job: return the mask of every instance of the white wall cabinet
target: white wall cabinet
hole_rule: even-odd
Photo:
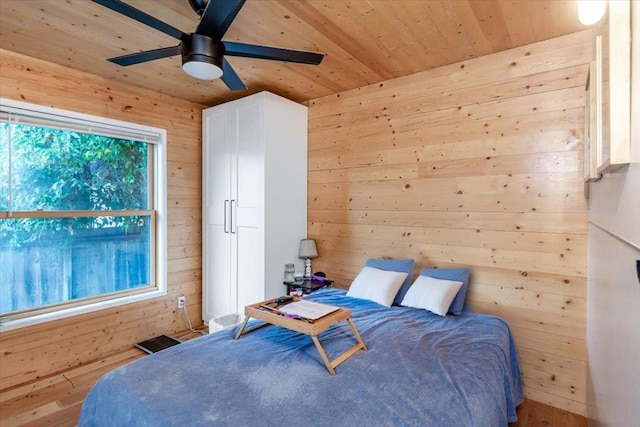
[[[599,119],[596,157],[597,167],[597,173],[610,173],[630,163],[631,159],[631,141],[630,137],[631,123],[631,6],[632,2],[628,0],[618,0],[608,2],[607,12],[596,29],[596,52],[595,59],[600,70],[597,75],[599,87],[597,97]]]
[[[284,294],[283,275],[284,263],[295,263],[298,270],[303,270],[302,261],[298,259],[299,241],[306,237],[307,225],[307,107],[266,92],[261,93],[203,110],[203,305],[203,319],[206,323],[213,317],[236,313],[243,314],[245,305]]]
[[[640,364],[640,280],[637,276],[636,263],[640,258],[640,120],[631,120],[630,143],[630,163],[612,173],[605,173],[600,181],[590,183],[588,247],[587,331],[586,335],[588,367],[587,390],[587,412],[590,426],[637,426],[640,418],[640,384],[638,380]],[[632,41],[631,68],[631,117],[640,118],[640,2],[634,0],[631,4]],[[612,6],[620,8],[623,2],[608,2],[612,12]]]

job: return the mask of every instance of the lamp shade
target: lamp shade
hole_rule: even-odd
[[[306,259],[310,259],[317,258],[318,256],[316,245],[314,239],[302,239],[300,243],[299,258]]]

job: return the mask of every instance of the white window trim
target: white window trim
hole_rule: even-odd
[[[167,291],[167,177],[166,130],[148,126],[55,108],[42,106],[8,99],[0,98],[0,106],[8,107],[36,113],[68,117],[72,119],[103,124],[110,127],[130,129],[157,136],[157,140],[152,142],[155,148],[154,159],[154,177],[155,181],[154,192],[155,208],[157,215],[155,274],[156,278],[156,287],[152,290],[145,292],[133,289],[130,294],[124,293],[110,299],[69,307],[62,307],[58,310],[22,318],[8,320],[0,323],[0,332],[2,332],[52,321],[151,299],[166,296]]]

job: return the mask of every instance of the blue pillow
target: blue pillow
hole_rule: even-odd
[[[407,277],[401,286],[393,301],[393,305],[400,305],[412,282],[412,278],[414,262],[414,259],[404,259],[400,260],[390,259],[370,259],[366,261],[365,266],[368,267],[375,268],[388,271],[401,272],[407,273]]]
[[[420,276],[428,276],[437,279],[456,281],[462,282],[463,284],[452,302],[448,312],[455,315],[460,315],[463,311],[469,278],[469,271],[467,268],[451,269],[437,269],[423,268],[420,272]]]

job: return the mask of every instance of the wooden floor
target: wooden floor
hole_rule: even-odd
[[[85,396],[96,381],[107,372],[146,355],[140,350],[134,348],[92,363],[22,385],[0,391],[0,427],[19,426],[76,426],[81,406]],[[513,427],[587,427],[586,418],[533,401],[526,400],[517,409],[518,421],[509,425]],[[197,337],[198,335],[178,336],[183,340]]]
[[[512,427],[587,427],[587,418],[565,411],[534,401],[526,399],[517,409],[518,422],[508,424]]]

